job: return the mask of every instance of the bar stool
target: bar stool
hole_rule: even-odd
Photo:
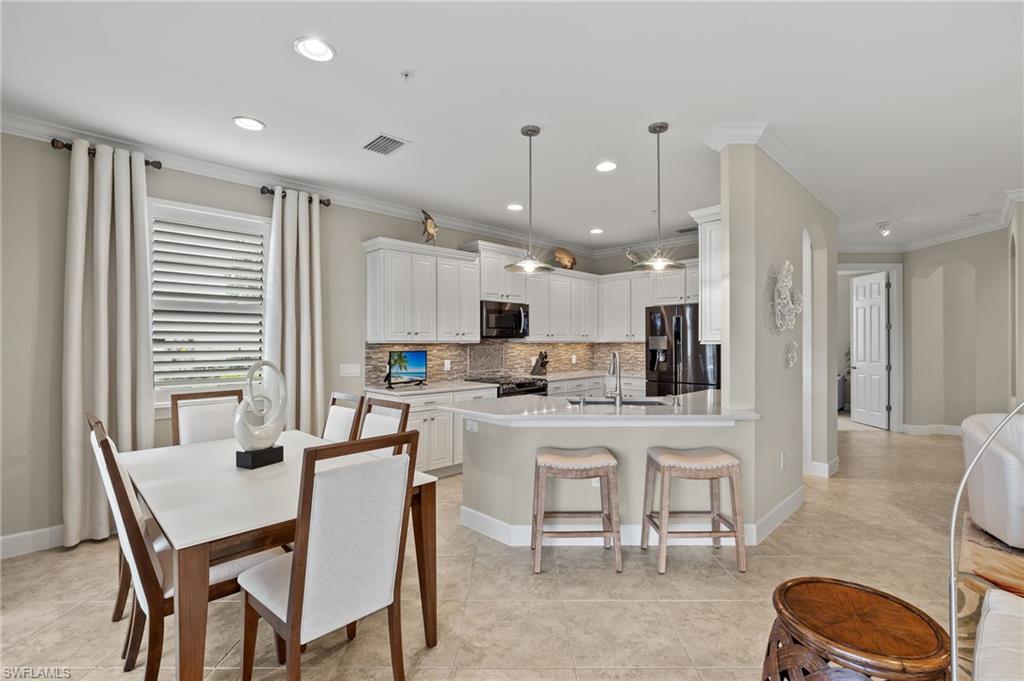
[[[622,571],[618,486],[617,481],[617,462],[608,449],[603,447],[593,447],[577,449],[566,449],[551,447],[542,447],[537,450],[532,520],[532,534],[531,547],[534,551],[534,573],[541,573],[541,553],[544,536],[583,537],[603,537],[605,548],[613,547],[616,573]],[[601,487],[601,511],[545,511],[545,497],[548,477],[568,479],[599,479]],[[556,517],[601,517],[603,530],[544,530],[544,519]]]
[[[746,561],[740,473],[740,461],[734,456],[717,448],[677,449],[662,447],[652,447],[647,450],[646,475],[641,533],[641,549],[647,549],[649,528],[653,527],[659,534],[658,572],[663,575],[666,570],[668,538],[675,537],[712,538],[714,548],[721,548],[721,537],[733,537],[736,545],[737,566],[740,572],[746,572]],[[697,480],[706,479],[710,482],[711,509],[707,511],[669,511],[672,478]],[[682,516],[711,516],[711,531],[669,531],[670,518]],[[732,501],[732,520],[721,515],[719,480],[728,477]],[[662,477],[660,495],[660,513],[653,513],[655,478],[660,473]]]

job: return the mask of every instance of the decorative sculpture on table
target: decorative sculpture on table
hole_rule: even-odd
[[[283,461],[283,447],[275,444],[284,428],[287,411],[287,395],[283,375],[273,362],[266,360],[256,361],[248,370],[243,390],[243,398],[237,407],[234,422],[234,434],[242,450],[236,453],[236,465],[243,468],[255,468]],[[254,379],[262,369],[262,375],[259,394],[254,385]]]

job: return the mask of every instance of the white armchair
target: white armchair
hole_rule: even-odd
[[[1018,548],[1024,548],[1024,415],[1015,416],[998,435],[979,462],[967,485],[971,521],[1003,542]],[[978,452],[985,440],[1005,416],[1000,414],[977,414],[964,419],[962,427],[965,463],[970,463]]]

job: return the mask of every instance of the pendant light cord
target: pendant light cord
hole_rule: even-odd
[[[531,135],[528,139],[528,166],[529,170],[528,193],[528,216],[529,224],[528,253],[529,257],[533,257],[532,242],[532,160],[532,144],[533,138]]]
[[[657,217],[658,235],[657,252],[660,256],[661,250],[662,229],[661,218],[661,191],[660,146],[660,139],[661,131],[656,134],[657,180]]]

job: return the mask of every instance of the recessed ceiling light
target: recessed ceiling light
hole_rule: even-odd
[[[511,211],[516,212],[523,210],[523,205],[516,203],[511,203],[506,206],[507,210]]]
[[[255,118],[244,116],[235,116],[232,120],[236,126],[245,130],[252,131],[261,131],[266,127],[265,123]]]
[[[892,232],[889,221],[882,221],[877,223],[876,222],[876,226],[883,237],[888,237]]]
[[[598,172],[605,173],[613,171],[617,168],[617,164],[614,162],[609,160],[605,160],[597,164],[595,168]]]
[[[320,62],[327,62],[333,59],[335,55],[335,49],[328,43],[318,38],[310,36],[303,36],[295,40],[293,44],[295,51],[302,56],[313,61]]]
[[[596,235],[603,234],[604,230],[601,228],[596,227],[589,230],[589,234]]]

